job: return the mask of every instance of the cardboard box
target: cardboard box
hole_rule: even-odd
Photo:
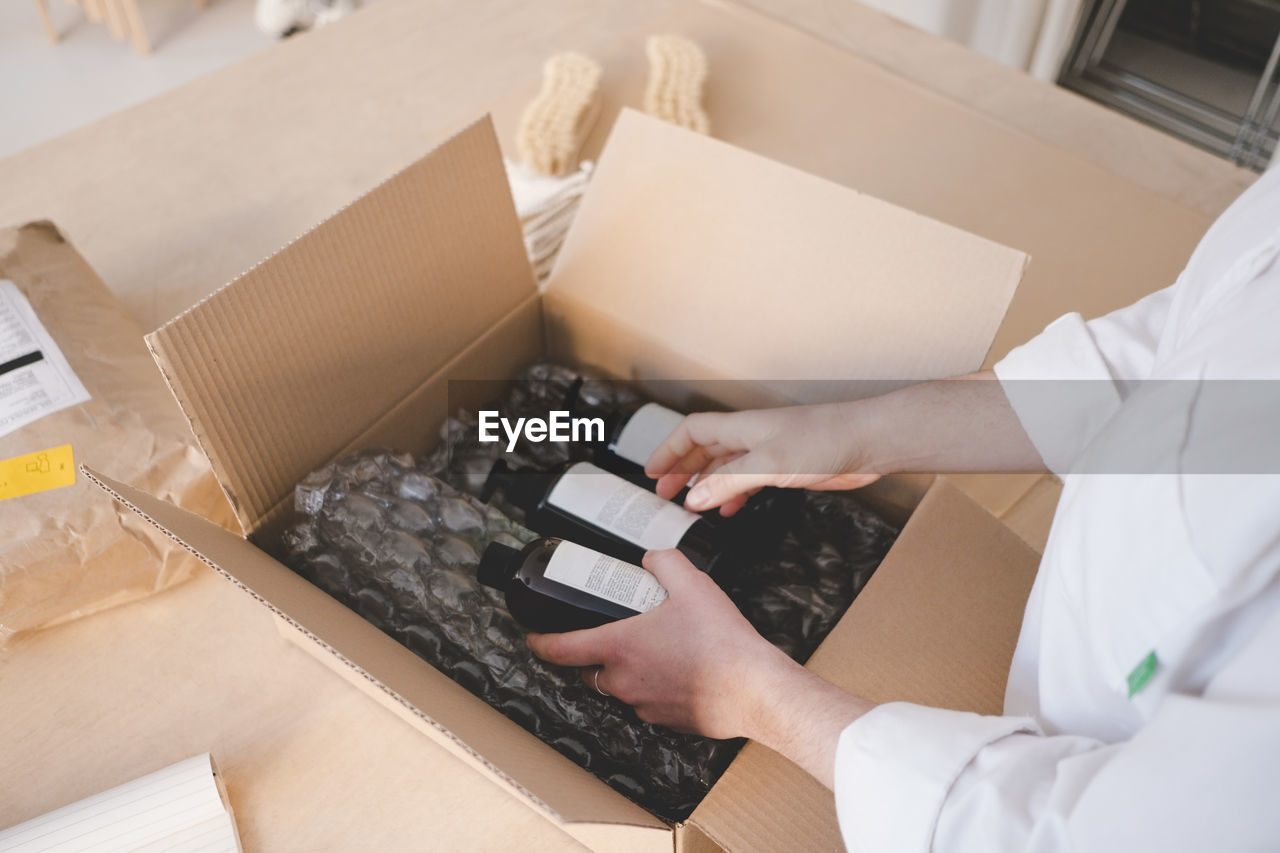
[[[769,401],[798,387],[830,391],[824,384],[780,385],[785,379],[924,378],[968,371],[981,364],[1026,262],[1024,255],[771,161],[632,113],[622,114],[544,297],[534,287],[490,123],[478,122],[147,338],[250,538],[239,538],[125,484],[94,475],[105,489],[273,610],[286,634],[394,712],[578,840],[599,850],[758,850],[839,848],[831,794],[785,760],[749,743],[687,822],[673,827],[638,807],[509,721],[269,555],[299,478],[352,449],[381,445],[421,452],[431,447],[449,405],[449,380],[507,378],[528,362],[549,356],[640,379],[732,379],[736,405]],[[903,699],[996,713],[1038,555],[1012,532],[947,481],[931,485],[881,569],[808,665],[814,672],[875,700]]]
[[[1091,318],[1124,306],[1174,281],[1213,217],[1190,203],[1189,196],[1229,194],[1226,173],[1197,172],[1167,149],[1168,139],[1119,139],[1099,121],[1076,121],[1070,94],[1037,83],[1039,98],[1009,100],[1017,77],[1006,68],[994,87],[983,89],[981,59],[940,55],[959,46],[904,30],[868,49],[876,30],[861,28],[869,11],[818,2],[750,2],[757,9],[788,9],[777,20],[730,1],[683,4],[651,27],[613,41],[580,45],[604,65],[601,114],[587,141],[583,156],[596,157],[619,108],[642,102],[647,72],[643,41],[649,32],[677,32],[700,43],[710,59],[705,97],[715,137],[1025,252],[1033,257],[986,358],[987,367],[1069,310]],[[1004,521],[1018,517],[1017,530],[1034,547],[1045,542],[1058,483],[1051,475],[986,473],[952,477],[952,482]],[[1085,134],[1109,139],[1096,144],[1145,159],[1145,179],[1130,169],[1108,170],[1110,159],[1086,155],[1082,145],[1052,145],[1047,135],[1018,130],[1038,123],[1047,129],[1075,121],[1063,141]],[[926,475],[874,484],[870,491],[881,508],[902,519],[934,480]],[[529,83],[495,103],[494,116],[501,140],[512,140],[524,107],[539,89],[535,74]],[[955,79],[934,87],[942,68]],[[789,25],[803,21],[816,38]],[[1022,121],[1001,120],[1013,109]],[[859,45],[852,54],[840,45]]]
[[[0,279],[12,280],[90,397],[85,402],[53,411],[0,436],[0,643],[16,633],[42,628],[152,594],[188,577],[195,563],[188,554],[119,509],[88,482],[51,479],[35,486],[50,489],[18,494],[4,473],[14,459],[24,472],[28,464],[53,470],[56,455],[67,456],[132,483],[233,529],[236,524],[215,479],[143,343],[143,333],[77,251],[50,222],[36,222],[0,231]],[[31,333],[7,327],[0,330],[7,342],[26,339]],[[33,380],[14,371],[0,378],[6,382]],[[8,399],[29,399],[30,385]],[[66,461],[67,479],[74,478],[75,466]],[[25,322],[10,315],[0,325]]]

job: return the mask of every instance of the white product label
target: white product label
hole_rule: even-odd
[[[90,396],[51,337],[41,323],[25,297],[13,282],[0,279],[0,436],[10,433],[47,415],[89,400]]]
[[[644,569],[574,543],[563,541],[557,546],[544,572],[544,577],[573,588],[643,613],[666,600],[668,594],[653,575]]]
[[[646,550],[661,550],[675,548],[684,534],[700,517],[642,488],[592,464],[583,462],[573,465],[561,477],[548,495],[549,503]]]
[[[683,420],[684,415],[655,403],[647,403],[635,411],[623,427],[613,449],[617,455],[632,462],[643,466],[652,454]]]

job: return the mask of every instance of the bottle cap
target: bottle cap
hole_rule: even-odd
[[[512,472],[505,460],[499,458],[492,465],[481,490],[480,499],[487,502],[493,497],[494,492],[508,480]]]
[[[518,569],[522,552],[517,549],[497,543],[491,543],[485,550],[480,560],[477,570],[477,578],[480,583],[502,591]]]

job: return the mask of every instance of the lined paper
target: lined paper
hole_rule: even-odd
[[[242,853],[230,806],[210,755],[205,753],[0,832],[0,853],[80,853],[121,853],[125,851],[155,853]]]

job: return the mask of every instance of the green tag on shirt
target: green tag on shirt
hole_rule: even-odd
[[[1158,662],[1155,652],[1152,651],[1135,667],[1127,677],[1128,691],[1128,698],[1132,698],[1147,684],[1157,668]]]

